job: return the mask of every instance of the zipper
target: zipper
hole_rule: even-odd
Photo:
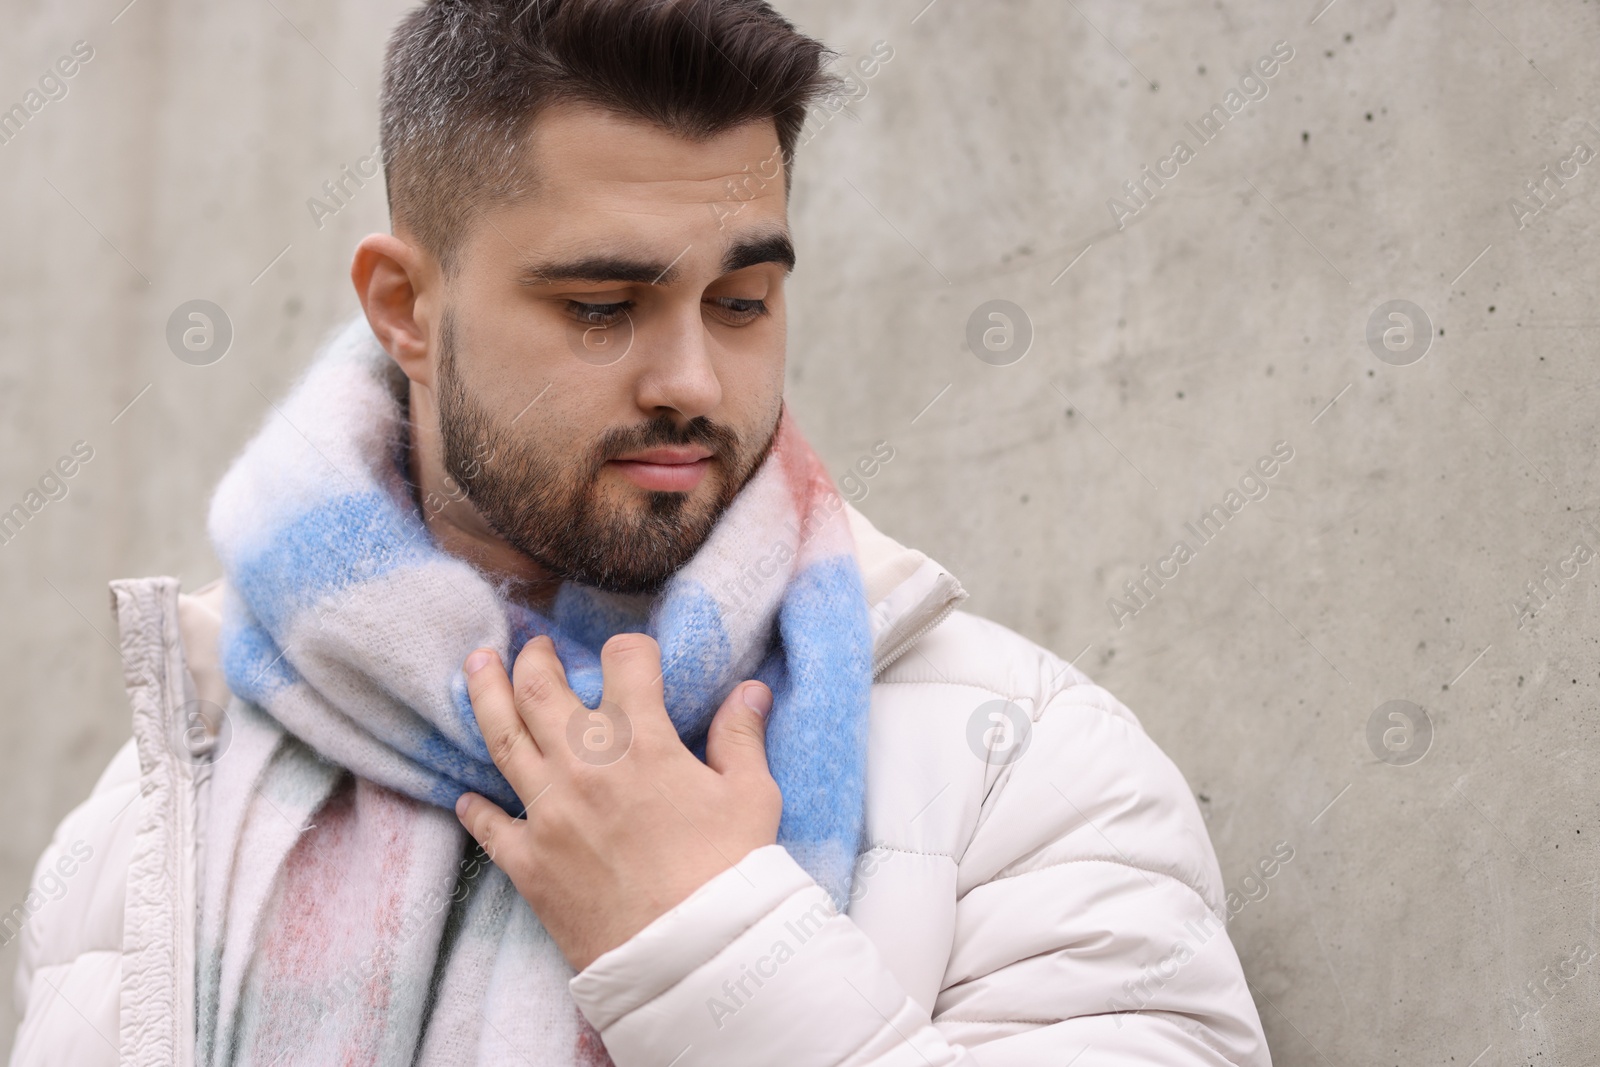
[[[944,621],[956,608],[962,597],[958,596],[950,600],[925,624],[895,646],[893,650],[881,657],[873,669],[872,676],[874,683],[889,666],[911,648],[914,644],[935,627]]]

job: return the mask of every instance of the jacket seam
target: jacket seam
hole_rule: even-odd
[[[1078,682],[1052,690],[1042,697],[1028,693],[1012,693],[988,683],[942,679],[901,679],[897,680],[877,680],[873,686],[917,685],[940,686],[954,686],[975,689],[991,695],[1008,699],[1025,699],[1036,703],[1039,713],[1038,718],[1042,718],[1045,709],[1060,697],[1084,686],[1099,686],[1092,682]],[[1097,712],[1106,717],[1125,723],[1130,721],[1126,714],[1091,701],[1074,701],[1069,704],[1072,708]]]
[[[1034,698],[1025,694],[1009,694],[994,686],[987,683],[935,678],[937,679],[900,679],[896,680],[880,679],[874,682],[874,686],[916,685],[955,686],[978,689],[998,696],[1021,695],[1030,700]]]
[[[938,1023],[957,1023],[981,1025],[996,1025],[1019,1024],[1042,1026],[1054,1025],[1076,1017],[1033,1019],[1014,1019],[1010,1018],[994,1019],[982,1019],[953,1016],[946,1014],[937,1017],[934,1021]]]
[[[920,850],[902,848],[886,844],[875,844],[868,847],[865,852],[880,850],[896,852],[904,854],[948,858],[953,864],[957,862],[953,854],[946,852],[932,852]]]
[[[890,1016],[883,1016],[884,1023],[877,1031],[862,1042],[846,1058],[846,1062],[858,1058],[862,1049],[876,1045],[881,1037],[891,1032],[898,1036],[903,1041],[908,1041],[905,1034],[895,1025]],[[895,1014],[903,1010],[906,1004],[916,1004],[909,994],[905,994],[905,998]],[[937,1032],[930,1019],[927,1026]]]
[[[1200,1042],[1225,1061],[1232,1062],[1228,1051],[1211,1035],[1209,1027],[1196,1023],[1192,1017],[1171,1008],[1165,1009],[1138,1009],[1094,1014],[1131,1015],[1160,1020]]]
[[[1200,889],[1187,880],[1171,872],[1122,860],[1102,857],[1084,857],[1057,861],[1011,874],[998,874],[982,884],[993,884],[1004,879],[1013,879],[1040,872],[1056,867],[1084,863],[1104,863],[1156,875],[1177,883],[1187,889],[1198,898],[1205,910],[1215,918],[1221,918],[1206,900]]]
[[[1162,1020],[1198,1040],[1224,1059],[1228,1059],[1228,1052],[1215,1043],[1203,1026],[1195,1029],[1182,1025],[1169,1016],[1183,1017],[1182,1013],[1166,1009],[1137,1009],[1128,1011],[1096,1012],[1058,1018],[1036,1019],[985,1019],[961,1017],[944,1014],[933,1020],[936,1024],[957,1023],[972,1025],[1033,1025],[1042,1027],[1054,1025],[1082,1018],[1092,1018],[1107,1015],[1129,1015]]]

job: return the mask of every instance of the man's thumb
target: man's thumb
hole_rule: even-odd
[[[772,707],[773,695],[763,683],[751,681],[737,686],[727,697],[715,715],[708,731],[706,750],[706,762],[712,769],[724,774],[756,769],[764,774],[768,773],[765,748],[766,719]]]

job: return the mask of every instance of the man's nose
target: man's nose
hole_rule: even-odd
[[[638,406],[646,412],[675,411],[690,419],[708,415],[721,403],[721,387],[713,361],[714,344],[697,303],[692,309],[674,309],[656,318],[636,341],[633,355],[638,356],[639,376],[635,385]]]

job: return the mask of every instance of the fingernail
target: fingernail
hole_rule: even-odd
[[[746,686],[742,695],[743,700],[747,707],[764,718],[770,712],[772,705],[772,694],[766,686],[758,683]]]
[[[464,819],[465,817],[468,805],[468,798],[466,794],[461,794],[455,803],[455,810],[459,818]]]
[[[480,649],[473,652],[467,659],[465,663],[465,670],[468,675],[472,675],[486,666],[491,661],[492,653],[486,650]]]

